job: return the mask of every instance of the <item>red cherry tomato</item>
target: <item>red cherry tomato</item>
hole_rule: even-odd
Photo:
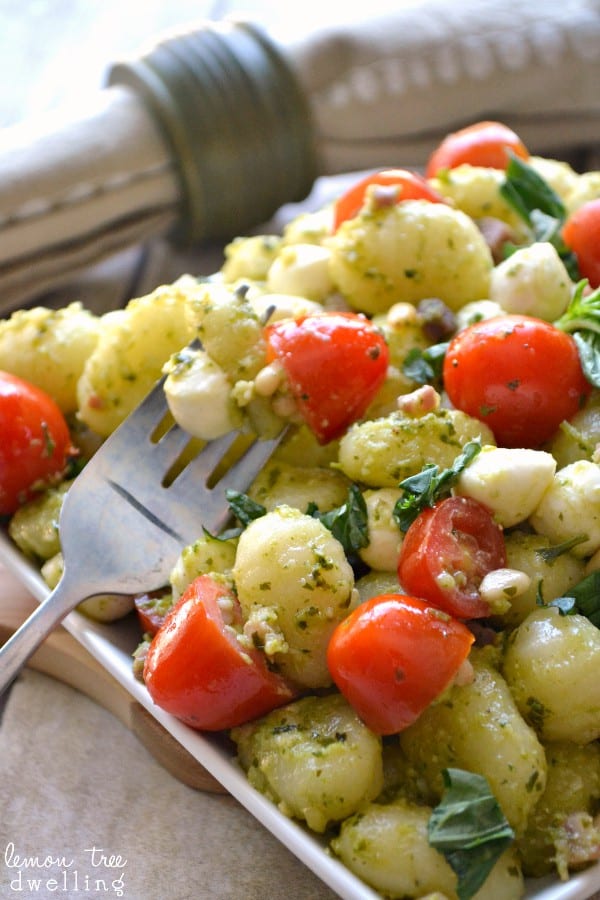
[[[590,286],[594,288],[600,286],[600,197],[584,204],[569,216],[563,228],[562,234],[565,243],[576,255],[581,276],[588,279]]]
[[[496,523],[487,508],[471,498],[457,496],[448,498],[421,512],[408,529],[401,546],[398,565],[398,577],[403,588],[408,592],[424,599],[434,606],[461,619],[481,618],[490,615],[490,606],[480,596],[479,587],[484,576],[490,572],[506,565],[506,551],[502,529]]]
[[[165,594],[164,591],[159,590],[152,592],[134,596],[134,605],[135,609],[141,629],[144,634],[155,635],[164,622],[166,616],[172,607],[171,594]]]
[[[30,499],[38,492],[63,477],[70,454],[75,453],[67,424],[60,409],[52,398],[39,388],[9,373],[0,372],[0,516],[12,515],[21,504]]]
[[[333,679],[341,692],[370,729],[379,734],[393,734],[409,726],[451,682],[467,656],[474,639],[472,634],[464,624],[433,608],[421,599],[400,594],[387,594],[370,599],[356,608],[335,630],[328,646],[328,664]]]
[[[549,323],[532,317],[506,314],[479,322],[458,333],[451,341],[444,360],[443,372],[444,386],[452,403],[455,407],[484,422],[492,429],[499,446],[537,448],[553,435],[562,421],[570,419],[581,407],[592,388],[583,374],[576,346],[572,337]]]
[[[356,216],[363,205],[367,188],[373,185],[398,188],[397,202],[408,200],[426,200],[430,202],[446,202],[444,198],[430,186],[423,176],[405,169],[387,169],[367,176],[347,190],[336,202],[334,206],[334,219],[332,229],[335,232],[343,222]]]
[[[363,415],[385,379],[389,360],[388,346],[379,330],[362,315],[350,313],[324,313],[311,315],[295,320],[281,320],[266,328],[267,360],[279,359],[286,372],[290,388],[302,416],[322,445],[342,435],[351,424]]]
[[[508,151],[525,160],[529,159],[529,152],[517,134],[504,124],[494,121],[483,121],[448,134],[430,156],[426,168],[426,176],[432,179],[440,170],[455,168],[463,164],[474,166],[499,169],[505,169],[509,161]]]
[[[214,731],[231,728],[256,718],[294,698],[295,693],[285,680],[268,668],[265,657],[256,649],[242,647],[229,625],[242,620],[238,600],[229,587],[208,576],[199,576],[189,586],[169,613],[150,645],[144,665],[144,681],[154,702],[160,707],[198,730]]]

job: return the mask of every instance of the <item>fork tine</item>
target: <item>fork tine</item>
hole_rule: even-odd
[[[234,448],[241,435],[237,432],[206,445],[196,459],[190,463],[174,482],[175,491],[180,496],[187,497],[199,484],[208,485],[222,498],[227,487],[238,485],[247,489],[280,441],[279,437],[272,440],[263,440],[255,439],[249,447],[245,448],[239,457],[232,459],[221,477],[215,477],[215,482],[211,485],[211,479],[217,467],[226,457],[228,452]]]
[[[282,434],[272,439],[256,439],[244,453],[227,471],[218,484],[218,488],[224,493],[228,489],[239,490],[246,490],[258,475],[273,452],[282,440]]]
[[[184,497],[193,485],[205,485],[216,467],[235,443],[239,436],[239,432],[230,432],[222,437],[207,443],[195,459],[191,460],[183,471],[174,481],[173,487],[178,495],[183,490]]]
[[[130,448],[132,443],[137,441],[146,445],[149,437],[158,426],[168,412],[168,408],[163,388],[165,378],[163,377],[156,383],[152,389],[129,415],[125,421],[107,438],[106,443],[116,453],[120,447]]]
[[[173,514],[173,526],[186,533],[190,541],[196,539],[200,532],[198,521],[211,533],[217,533],[227,526],[232,514],[224,494],[228,488],[243,491],[247,490],[282,439],[283,433],[274,439],[257,439],[231,466],[213,487],[207,488],[206,482],[219,462],[234,443],[239,434],[230,435],[209,444],[202,450],[198,457],[189,464],[168,489],[171,499],[176,499],[177,503],[165,502],[163,510],[163,520]]]
[[[175,464],[187,446],[193,439],[190,434],[182,429],[178,425],[174,425],[166,431],[154,445],[151,450],[153,466],[157,466],[164,470]]]

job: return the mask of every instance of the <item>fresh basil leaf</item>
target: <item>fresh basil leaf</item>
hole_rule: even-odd
[[[577,256],[566,246],[562,237],[562,228],[566,219],[567,211],[560,197],[535,169],[523,160],[512,154],[505,175],[505,180],[500,187],[501,195],[531,230],[533,238],[536,242],[547,242],[553,245],[564,264],[572,280],[576,281],[580,277]],[[511,252],[511,247],[505,250],[507,257]]]
[[[584,278],[577,284],[570,302],[562,316],[553,323],[559,329],[572,334],[576,344],[584,373],[586,377],[594,387],[600,387],[600,287],[589,293],[585,293],[588,283]]]
[[[557,606],[563,615],[570,614],[579,614],[588,618],[596,627],[600,629],[600,569],[591,573],[569,590],[568,595],[550,601],[547,606]]]
[[[440,471],[436,464],[426,464],[420,472],[403,480],[398,486],[405,494],[396,502],[393,512],[393,517],[402,531],[407,531],[411,524],[424,509],[431,507],[439,500],[448,495],[461,473],[481,451],[481,443],[478,439],[467,443],[450,468]]]
[[[357,485],[352,484],[349,488],[346,502],[339,507],[325,513],[320,513],[316,504],[310,504],[307,513],[320,520],[332,533],[342,545],[347,555],[351,556],[369,543],[368,526],[368,514],[365,499]]]
[[[265,515],[267,511],[267,508],[253,500],[246,494],[234,490],[228,489],[226,492],[226,498],[233,514],[241,523],[245,527],[249,525],[252,521]]]
[[[444,358],[448,347],[448,342],[443,342],[424,349],[414,347],[408,352],[402,364],[402,372],[409,379],[419,384],[433,384],[441,381]]]
[[[497,860],[514,839],[514,834],[488,784],[484,777],[461,769],[449,768],[443,771],[445,790],[440,803],[432,812],[428,824],[428,838],[430,845],[442,853],[458,877],[457,893],[460,900],[470,900],[484,883]]]
[[[500,193],[524,221],[533,228],[534,224],[532,213],[536,211],[563,222],[566,216],[566,209],[561,199],[553,189],[532,166],[514,154],[510,154],[510,160],[506,170],[505,182],[500,186]]]
[[[539,209],[533,209],[530,215],[531,226],[535,240],[539,242],[547,242],[554,246],[566,269],[572,281],[576,282],[580,277],[579,267],[576,254],[567,247],[562,236],[562,229],[565,221],[563,217],[550,216]]]
[[[573,338],[577,347],[579,357],[584,374],[587,380],[596,388],[600,388],[600,335],[592,331],[578,331],[573,333]]]
[[[561,317],[554,322],[555,327],[568,332],[574,332],[588,329],[600,334],[600,287],[588,293],[586,291],[588,284],[587,280],[582,279],[577,284],[567,308]]]

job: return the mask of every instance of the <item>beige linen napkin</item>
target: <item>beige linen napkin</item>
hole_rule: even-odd
[[[301,41],[290,53],[311,104],[324,168],[329,171],[394,164],[421,166],[435,144],[449,131],[462,124],[486,118],[498,118],[515,128],[534,152],[563,154],[577,147],[600,146],[600,3],[596,0],[532,0],[469,0],[457,4],[441,0],[412,3],[394,13],[357,24],[332,26]]]
[[[464,0],[460,4],[439,0],[407,3],[391,14],[329,26],[277,48],[294,74],[308,107],[316,154],[317,173],[328,174],[384,165],[421,166],[432,148],[449,130],[482,118],[499,118],[516,128],[533,152],[560,156],[592,152],[600,144],[600,0],[536,0],[525,5],[519,0]],[[178,216],[182,199],[177,164],[168,142],[135,91],[115,85],[90,99],[89,108],[17,126],[0,136],[0,313],[33,300],[44,292],[64,284],[91,264],[155,235],[169,235]],[[222,204],[235,204],[237,174],[229,151]],[[288,199],[274,193],[274,206],[260,221]],[[210,166],[200,173],[205,182],[213,181]],[[260,191],[249,179],[250,190]]]
[[[166,772],[116,719],[75,690],[28,669],[14,686],[0,725],[0,795],[3,801],[0,822],[0,897],[33,900],[121,897],[131,900],[314,900],[334,900],[334,894],[230,796],[201,793],[183,785]],[[51,860],[48,866],[25,866],[15,863],[16,856]],[[105,865],[113,855],[115,865]]]

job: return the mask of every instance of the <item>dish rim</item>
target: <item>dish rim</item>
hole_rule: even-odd
[[[129,629],[118,623],[106,624],[94,622],[74,610],[63,621],[63,626],[120,684],[140,704],[253,816],[278,840],[343,900],[381,900],[381,896],[356,876],[341,862],[326,851],[326,842],[295,821],[282,814],[273,803],[251,786],[236,759],[207,734],[196,731],[156,706],[142,683],[133,676],[130,654],[124,648]],[[525,900],[587,900],[600,890],[600,861],[562,883],[551,877],[526,882]],[[38,603],[42,601],[51,593],[34,564],[16,547],[5,533],[0,532],[0,562],[20,580]]]

